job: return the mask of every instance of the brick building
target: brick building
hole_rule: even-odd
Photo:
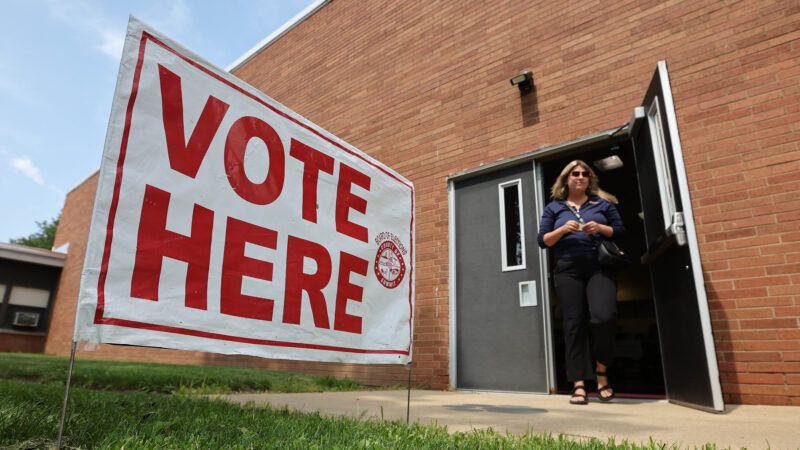
[[[559,307],[547,276],[548,254],[537,249],[534,230],[550,184],[566,162],[579,157],[595,164],[605,188],[617,195],[629,233],[626,248],[636,262],[620,274],[618,359],[611,377],[619,392],[719,409],[724,402],[800,405],[800,252],[798,187],[793,173],[800,168],[800,7],[793,1],[695,2],[521,2],[408,2],[335,0],[318,2],[236,62],[230,72],[393,168],[415,183],[417,256],[413,381],[422,387],[551,392],[568,390],[563,373]],[[55,245],[70,243],[45,352],[67,354],[96,178],[92,176],[68,194]],[[369,383],[403,383],[406,368],[266,360],[177,351],[98,347],[83,356],[192,363],[237,364],[355,377]],[[508,81],[528,69],[532,74],[532,88],[522,90]],[[623,168],[602,170],[597,161],[616,155]]]
[[[44,350],[52,305],[60,279],[61,270],[66,256],[62,253],[15,244],[0,243],[0,352],[31,352],[38,353]]]

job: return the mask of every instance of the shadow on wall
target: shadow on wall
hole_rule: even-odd
[[[524,128],[525,127],[538,124],[540,121],[540,116],[538,108],[538,98],[535,83],[529,91],[520,91],[520,99],[523,123]]]

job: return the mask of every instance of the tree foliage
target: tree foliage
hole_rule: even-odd
[[[36,224],[39,230],[25,237],[10,240],[11,243],[24,245],[32,247],[44,248],[50,250],[53,246],[56,232],[60,218],[60,216],[49,220],[40,221],[36,221]]]

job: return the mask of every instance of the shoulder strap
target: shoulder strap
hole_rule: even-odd
[[[582,217],[577,209],[565,201],[565,204],[577,219],[579,223],[584,224],[586,223]],[[598,233],[597,234],[589,236],[591,240],[595,241],[595,243],[599,241],[607,240],[608,239]]]
[[[584,225],[585,221],[581,216],[579,212],[576,208],[565,201],[565,204],[567,207],[573,214],[580,223]]]

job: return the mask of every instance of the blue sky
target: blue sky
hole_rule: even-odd
[[[56,217],[62,208],[65,194],[99,168],[100,161],[128,16],[132,14],[223,69],[314,1],[308,0],[247,1],[243,0],[140,0],[136,1],[66,0],[2,0],[0,19],[0,243],[38,231],[35,222]]]

